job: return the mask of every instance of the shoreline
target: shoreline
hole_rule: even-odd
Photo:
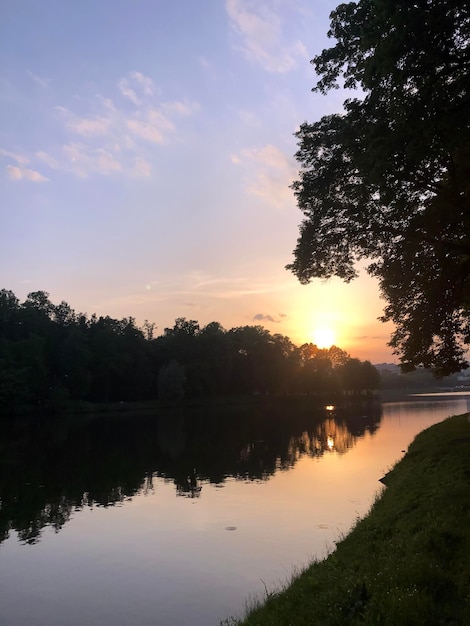
[[[230,618],[220,623],[227,626],[307,626],[314,623],[324,626],[359,624],[382,625],[461,624],[470,622],[470,528],[470,415],[465,414],[449,418],[421,432],[410,445],[406,454],[382,479],[386,487],[369,512],[337,545],[335,551],[322,561],[314,562],[292,580],[286,588],[278,592],[267,593],[265,598],[249,608],[244,618]]]

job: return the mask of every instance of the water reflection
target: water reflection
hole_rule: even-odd
[[[229,407],[208,410],[201,408],[185,412],[174,410],[156,416],[134,417],[123,415],[82,419],[1,422],[0,430],[0,541],[6,540],[11,530],[17,531],[20,542],[33,543],[39,541],[43,528],[51,526],[57,533],[75,513],[85,507],[120,506],[137,494],[153,493],[155,476],[174,483],[176,495],[191,498],[201,498],[206,482],[222,486],[228,477],[248,481],[266,481],[277,472],[290,470],[303,455],[314,457],[333,453],[344,454],[367,432],[373,434],[379,426],[381,415],[380,406],[312,409],[307,402],[297,403],[278,401],[274,404],[266,402],[249,408]]]

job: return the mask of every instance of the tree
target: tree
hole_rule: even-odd
[[[436,375],[444,375],[468,366],[464,357],[470,336],[470,5],[467,0],[362,0],[339,5],[332,13],[329,35],[337,42],[312,60],[320,80],[313,90],[325,93],[338,86],[340,77],[348,89],[360,88],[363,96],[344,101],[344,113],[327,116],[312,124],[304,123],[298,132],[300,175],[293,188],[304,217],[292,264],[287,266],[304,284],[316,277],[338,276],[348,282],[357,275],[355,264],[359,259],[368,259],[368,271],[379,279],[380,290],[387,302],[382,321],[392,320],[396,327],[390,342],[406,371],[421,365],[434,368]]]
[[[4,289],[0,289],[0,337],[9,336],[9,338],[14,335],[14,327],[18,324],[19,300],[12,291]]]
[[[356,358],[351,358],[342,365],[338,367],[337,373],[340,381],[340,385],[343,390],[357,395],[363,391],[369,391],[380,387],[380,375],[376,368],[368,361],[363,362]]]
[[[343,350],[334,345],[332,345],[328,350],[328,356],[332,363],[333,367],[337,367],[344,364],[351,358],[349,354]]]
[[[269,331],[259,325],[232,328],[228,334],[233,356],[233,393],[272,393],[278,390],[280,385],[279,373],[277,369],[275,356],[276,350],[275,343]]]
[[[185,394],[186,377],[183,366],[179,364],[176,360],[172,360],[168,365],[162,367],[159,372],[158,381],[158,396],[161,401],[179,401],[183,399]]]
[[[226,393],[230,386],[232,375],[232,355],[230,349],[230,343],[226,330],[222,327],[220,323],[213,321],[203,327],[197,338],[197,350],[198,362],[202,365],[201,369],[205,376],[205,380],[202,388],[212,394],[217,394]]]

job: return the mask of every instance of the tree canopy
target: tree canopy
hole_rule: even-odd
[[[359,90],[357,97],[345,100],[343,113],[326,116],[314,123],[303,123],[297,134],[299,149],[296,155],[301,167],[298,180],[292,186],[304,216],[292,264],[287,266],[302,282],[335,276],[350,282],[357,275],[356,262],[367,259],[369,273],[378,278],[381,292],[387,302],[382,321],[392,320],[396,326],[390,342],[406,371],[419,366],[432,367],[437,375],[446,375],[468,366],[465,357],[470,335],[470,4],[465,0],[363,0],[340,5],[331,14],[331,28],[327,35],[337,41],[312,60],[319,79],[313,90],[325,93],[339,86]]]
[[[154,337],[155,325],[146,321],[141,329],[132,317],[122,319],[77,313],[65,302],[55,305],[44,290],[31,293],[21,303],[12,291],[0,289],[0,414],[21,414],[28,411],[57,412],[89,402],[124,402],[158,400],[173,402],[187,399],[227,395],[266,394],[333,396],[345,392],[352,394],[377,388],[380,382],[376,370],[367,362],[358,361],[339,348],[321,349],[309,343],[297,348],[286,336],[271,333],[261,326],[244,326],[225,330],[217,321],[200,328],[198,321],[176,318],[173,328],[165,328],[162,335]]]

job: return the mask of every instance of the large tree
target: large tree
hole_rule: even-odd
[[[404,370],[422,365],[433,368],[437,375],[452,373],[467,365],[465,356],[470,335],[470,8],[469,0],[363,0],[340,5],[332,13],[329,35],[337,42],[312,60],[319,79],[313,90],[325,93],[339,85],[359,91],[357,97],[345,100],[343,113],[327,116],[314,123],[304,123],[298,132],[299,148],[296,157],[301,166],[299,178],[293,185],[298,204],[304,215],[293,263],[288,266],[303,284],[317,277],[339,276],[348,282],[356,276],[357,261],[367,259],[369,272],[378,278],[381,291],[387,303],[382,321],[393,320],[396,329],[389,343],[400,356]]]

